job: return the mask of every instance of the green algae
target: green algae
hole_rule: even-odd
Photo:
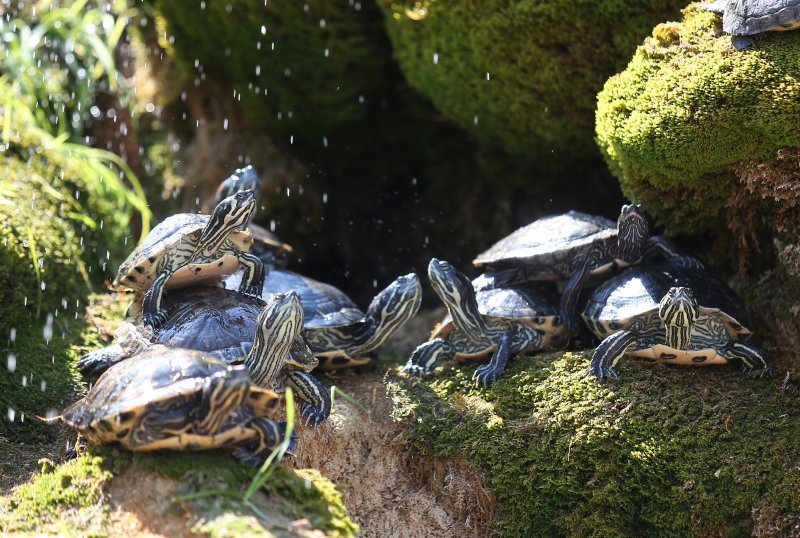
[[[740,191],[747,193],[740,185],[734,166],[752,161],[771,162],[782,148],[800,146],[800,131],[796,128],[800,117],[800,33],[786,32],[765,34],[756,44],[744,51],[734,51],[729,36],[721,33],[719,16],[701,10],[694,4],[684,10],[683,21],[657,25],[651,37],[644,40],[625,70],[610,79],[598,95],[596,129],[597,141],[612,171],[619,179],[625,196],[644,205],[664,224],[673,230],[701,232],[712,228],[728,218],[733,206],[732,199]],[[759,216],[769,222],[773,220],[772,212],[761,208]],[[749,196],[750,205],[761,206],[760,194]]]
[[[596,155],[596,148],[591,138],[596,95],[606,78],[623,67],[638,43],[656,23],[676,14],[683,2],[668,0],[579,2],[558,0],[539,1],[431,0],[381,0],[394,56],[410,84],[428,98],[445,114],[484,143],[502,147],[511,154],[538,161],[543,166],[556,167],[566,159]]]
[[[515,359],[504,377],[488,389],[474,387],[471,377],[475,365],[457,366],[418,381],[402,375],[390,375],[388,386],[394,405],[394,416],[405,423],[408,440],[424,454],[465,457],[487,473],[490,487],[498,502],[496,530],[505,536],[706,536],[710,535],[743,536],[771,525],[779,532],[786,532],[800,521],[800,467],[800,423],[797,410],[800,397],[796,380],[784,381],[779,371],[774,381],[759,382],[743,378],[731,368],[692,368],[648,367],[631,360],[621,363],[622,378],[605,384],[585,376],[589,358],[584,354],[566,353]]]

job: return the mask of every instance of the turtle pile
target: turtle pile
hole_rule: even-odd
[[[337,369],[366,364],[381,345],[418,312],[422,288],[416,274],[400,276],[377,295],[364,313],[340,289],[284,269],[293,249],[274,235],[252,223],[262,183],[252,167],[245,167],[221,183],[212,214],[175,214],[158,224],[121,265],[113,286],[133,290],[133,301],[112,345],[89,353],[79,360],[78,367],[85,379],[97,381],[85,397],[63,412],[62,419],[91,442],[117,442],[131,450],[235,448],[236,458],[259,465],[284,439],[285,424],[272,421],[279,408],[279,393],[289,386],[298,395],[306,422],[315,425],[327,419],[332,407],[329,390],[311,372],[316,369]]]
[[[328,418],[332,403],[328,388],[312,373],[316,369],[338,369],[365,364],[373,358],[373,352],[419,311],[422,290],[415,273],[398,277],[375,297],[364,313],[339,289],[285,269],[293,249],[273,234],[251,223],[260,195],[260,179],[251,167],[238,170],[220,185],[212,214],[176,214],[157,225],[121,266],[113,285],[133,291],[133,302],[111,345],[84,355],[77,366],[86,379],[97,380],[86,397],[64,411],[63,419],[91,442],[117,442],[133,450],[234,448],[235,457],[258,465],[286,436],[285,424],[275,421],[281,392],[289,386],[298,396],[305,421],[315,426]],[[449,312],[427,341],[415,348],[404,369],[415,376],[431,373],[441,362],[461,358],[483,360],[473,378],[485,386],[501,377],[509,359],[518,354],[569,346],[582,331],[601,340],[588,365],[588,374],[599,379],[618,378],[617,363],[627,355],[665,363],[699,365],[737,362],[756,378],[772,375],[772,359],[764,349],[748,341],[751,333],[742,302],[729,287],[706,272],[702,264],[665,238],[650,235],[648,219],[638,205],[624,205],[616,221],[575,211],[539,219],[505,237],[473,260],[482,274],[471,280],[446,261],[431,259],[428,269],[430,284]]]
[[[541,218],[507,236],[476,257],[472,264],[486,272],[471,281],[447,262],[432,259],[427,270],[432,287],[449,312],[427,341],[414,350],[404,369],[415,376],[432,372],[441,361],[456,357],[490,360],[476,369],[473,379],[486,385],[501,376],[509,359],[519,353],[566,346],[580,329],[579,318],[601,341],[592,357],[588,373],[600,379],[618,377],[617,363],[626,355],[667,363],[700,365],[739,362],[744,371],[758,377],[772,376],[772,359],[764,349],[747,341],[751,333],[743,303],[729,287],[706,272],[699,260],[684,253],[665,237],[650,236],[648,220],[638,205],[624,205],[616,223],[606,218],[572,211],[565,214]],[[556,285],[565,282],[559,298]]]

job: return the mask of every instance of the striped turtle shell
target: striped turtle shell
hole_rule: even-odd
[[[170,216],[151,230],[145,239],[128,257],[121,265],[113,284],[115,286],[123,286],[139,291],[147,290],[156,276],[158,263],[165,253],[178,246],[181,242],[190,236],[196,240],[212,216],[205,214],[180,213]],[[201,281],[219,279],[234,272],[240,264],[233,256],[225,255],[202,267],[203,271],[199,274],[196,267],[188,267],[180,269],[170,280],[167,287],[175,287],[184,283],[190,274],[198,273],[192,280]],[[245,250],[249,250],[253,241],[250,231],[235,231],[228,237]]]
[[[658,312],[660,301],[671,287],[686,287],[692,289],[702,314],[717,317],[723,321],[728,337],[735,340],[744,339],[750,335],[749,323],[745,308],[733,290],[701,269],[677,267],[667,263],[652,265],[631,267],[603,284],[593,292],[582,314],[583,318],[595,334],[602,338],[629,326],[636,320],[650,319],[656,324],[659,317],[651,315]]]
[[[563,343],[565,330],[559,319],[558,308],[559,298],[553,286],[539,283],[534,283],[503,287],[495,287],[492,275],[484,274],[473,280],[472,284],[476,291],[476,299],[479,311],[485,318],[528,320],[542,335],[544,346],[559,346]],[[448,313],[434,330],[431,338],[444,337],[455,328],[451,317]]]
[[[569,278],[574,270],[574,264],[567,263],[575,256],[596,242],[607,242],[617,239],[617,224],[609,219],[571,210],[568,213],[541,218],[515,231],[493,245],[474,259],[473,264],[479,268],[484,269],[494,266],[507,266],[522,263],[530,267],[539,268],[536,280],[559,280]]]
[[[100,441],[111,441],[123,438],[135,423],[144,417],[150,409],[172,407],[174,423],[169,426],[177,432],[189,426],[202,399],[203,390],[212,378],[229,376],[247,379],[248,373],[244,367],[232,367],[202,352],[182,349],[159,348],[118,363],[101,376],[86,397],[67,408],[62,415],[64,422]]]

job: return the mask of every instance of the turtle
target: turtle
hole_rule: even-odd
[[[491,275],[483,275],[472,281],[449,263],[435,258],[429,262],[428,274],[432,287],[447,308],[448,314],[434,330],[430,340],[417,347],[403,369],[415,376],[431,372],[440,362],[454,358],[483,359],[491,355],[489,363],[478,367],[473,376],[476,381],[485,385],[498,379],[504,371],[509,358],[522,352],[539,350],[546,346],[559,347],[566,342],[566,329],[559,319],[556,292],[540,283],[525,283],[507,286],[498,284]]]
[[[286,267],[293,249],[291,245],[281,240],[278,236],[259,225],[250,222],[248,228],[254,239],[251,253],[258,257],[266,265],[270,267]],[[257,203],[260,199],[262,181],[251,164],[235,171],[219,185],[214,198],[214,205],[218,204],[226,197],[244,190],[253,190]]]
[[[86,396],[63,411],[61,418],[66,424],[75,429],[91,444],[118,442],[126,448],[136,451],[149,451],[162,449],[197,450],[237,446],[234,456],[241,460],[258,466],[284,437],[283,427],[269,419],[276,413],[280,397],[276,392],[253,385],[248,379],[248,374],[244,366],[231,366],[212,356],[198,351],[164,347],[145,352],[113,366],[100,377]]]
[[[732,35],[731,41],[736,50],[742,50],[755,43],[755,35],[770,31],[785,31],[800,28],[800,0],[719,0],[709,4],[701,4],[699,8],[722,16],[723,31]]]
[[[121,265],[112,286],[115,290],[124,287],[136,291],[132,315],[138,314],[138,304],[141,299],[141,315],[146,325],[156,328],[168,318],[161,305],[164,287],[178,287],[203,282],[216,281],[242,267],[243,275],[239,291],[246,294],[256,295],[261,288],[266,274],[264,265],[260,259],[249,253],[253,241],[251,233],[240,228],[246,225],[255,210],[256,204],[254,190],[245,190],[223,199],[210,215],[185,213],[172,215],[155,227]]]
[[[632,267],[599,286],[591,295],[582,313],[582,317],[591,330],[602,340],[591,358],[590,374],[600,379],[619,377],[616,364],[625,354],[665,363],[695,365],[723,364],[736,360],[741,361],[744,371],[753,373],[759,377],[771,377],[773,370],[773,361],[768,352],[761,347],[747,341],[751,334],[745,309],[740,300],[730,288],[701,269],[684,267],[668,263]]]
[[[699,260],[685,254],[669,240],[661,236],[650,236],[648,219],[640,205],[628,204],[622,206],[616,225],[609,219],[576,211],[541,218],[517,230],[499,241],[474,259],[473,265],[482,270],[496,273],[499,282],[513,284],[526,281],[567,281],[560,302],[560,316],[570,335],[575,333],[579,325],[577,305],[582,286],[589,275],[599,275],[640,262],[644,258],[660,256],[686,266],[703,267]]]
[[[308,423],[316,425],[330,415],[331,397],[325,386],[309,374],[319,363],[300,334],[303,323],[303,310],[299,296],[293,291],[273,295],[269,302],[231,290],[208,286],[178,289],[164,297],[164,307],[170,316],[157,330],[138,326],[128,321],[121,323],[116,332],[116,343],[84,355],[78,362],[78,369],[86,379],[95,378],[112,365],[131,356],[158,345],[196,350],[208,353],[230,364],[243,363],[251,373],[251,378],[257,385],[281,391],[287,386],[291,387],[303,402],[301,410]],[[282,331],[273,331],[271,340],[260,336],[263,319],[271,303],[277,300],[290,304],[292,311]]]
[[[264,284],[261,297],[266,300],[273,294],[293,290],[301,296],[305,317],[303,336],[320,363],[319,368],[323,370],[335,370],[367,364],[371,359],[371,354],[418,312],[421,301],[422,289],[417,275],[412,273],[398,277],[374,297],[365,313],[342,291],[333,286],[286,269],[273,269]],[[240,274],[235,274],[224,280],[226,287],[237,287]]]

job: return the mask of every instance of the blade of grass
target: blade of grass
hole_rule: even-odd
[[[335,395],[338,393],[347,401],[351,403],[367,415],[369,421],[371,422],[371,411],[367,407],[362,404],[356,399],[343,390],[334,385],[332,386],[330,391],[331,397],[331,402],[332,408],[335,403]]]
[[[286,410],[286,429],[284,438],[280,445],[274,449],[262,465],[254,477],[243,498],[246,502],[267,482],[273,471],[273,463],[276,463],[283,458],[291,443],[295,420],[295,410],[293,394],[291,388],[287,387],[285,392]]]

